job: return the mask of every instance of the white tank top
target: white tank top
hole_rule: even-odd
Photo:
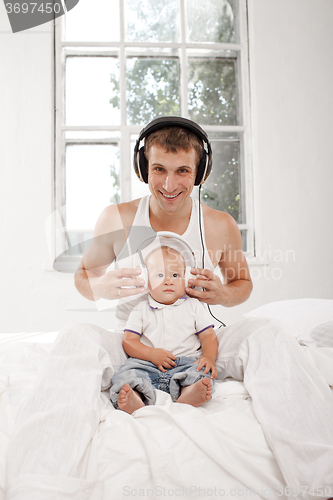
[[[149,206],[150,194],[141,199],[133,222],[129,237],[124,247],[116,258],[115,264],[115,268],[134,267],[139,263],[134,258],[137,249],[142,241],[147,238],[157,233],[151,227],[149,215]],[[199,222],[199,201],[192,198],[192,207],[190,219],[187,229],[181,236],[189,243],[195,255],[196,263],[197,267],[202,268],[203,259],[202,256],[203,253]],[[147,300],[147,291],[132,297],[123,298],[119,300],[116,309],[117,324],[116,328],[123,329],[130,312],[135,305],[142,300]],[[214,272],[214,267],[207,251],[205,240],[203,218],[201,213],[201,220],[202,236],[204,244],[204,267]]]

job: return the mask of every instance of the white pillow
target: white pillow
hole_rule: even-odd
[[[313,347],[333,347],[333,345],[328,345],[327,340],[327,333],[315,328],[327,323],[333,321],[333,300],[327,299],[310,299],[298,299],[273,302],[260,307],[243,315],[246,317],[266,318],[279,320],[296,330],[296,337],[300,344],[307,345]]]
[[[328,347],[333,348],[333,321],[328,321],[317,326],[311,330],[308,334],[303,336],[302,343],[311,347]]]

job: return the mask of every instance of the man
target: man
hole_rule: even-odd
[[[155,120],[145,128],[141,135],[145,140],[144,154],[148,169],[147,180],[151,194],[149,201],[149,220],[151,228],[155,231],[169,231],[182,235],[186,233],[191,219],[192,207],[192,200],[191,196],[195,183],[201,158],[205,153],[202,137],[206,137],[204,131],[191,121],[174,117],[168,117]],[[187,288],[186,293],[208,304],[218,304],[228,307],[234,306],[247,300],[252,290],[252,284],[247,263],[243,253],[241,236],[236,223],[230,215],[201,205],[206,246],[209,257],[210,269],[199,268],[192,271],[196,276],[191,285],[202,289]],[[128,236],[127,232],[132,227],[137,215],[141,199],[121,204],[108,206],[103,212],[97,222],[92,243],[83,257],[81,265],[75,277],[75,284],[80,293],[89,300],[108,299],[117,299],[139,294],[143,291],[141,284],[137,279],[138,271],[132,268],[122,268],[106,272],[108,267],[113,260],[118,258]],[[193,237],[194,248],[198,254],[202,253],[200,237]],[[224,279],[224,285],[213,271],[218,265]],[[196,220],[198,232],[200,222]]]

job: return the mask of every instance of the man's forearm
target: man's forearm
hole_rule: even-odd
[[[81,269],[80,271],[77,271],[74,277],[74,283],[76,288],[81,295],[87,299],[93,301],[98,300],[98,299],[94,294],[91,286],[93,281],[94,280],[98,279],[98,277],[92,278],[88,277],[87,273],[85,270]]]
[[[228,294],[227,300],[224,299],[222,305],[226,307],[230,307],[238,305],[244,302],[248,299],[251,294],[253,287],[252,281],[247,280],[236,280],[224,285],[225,290]]]

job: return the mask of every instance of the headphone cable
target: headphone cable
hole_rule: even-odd
[[[201,206],[201,190],[202,186],[200,183],[199,188],[199,227],[201,240],[202,248],[202,267],[204,270],[204,263],[205,249],[203,239],[202,227],[201,220],[202,215]],[[208,308],[209,311],[212,317],[220,323],[224,327],[226,327],[226,324],[224,323],[215,316],[212,312],[209,304],[207,304]],[[221,327],[222,326],[218,327],[221,328]]]

